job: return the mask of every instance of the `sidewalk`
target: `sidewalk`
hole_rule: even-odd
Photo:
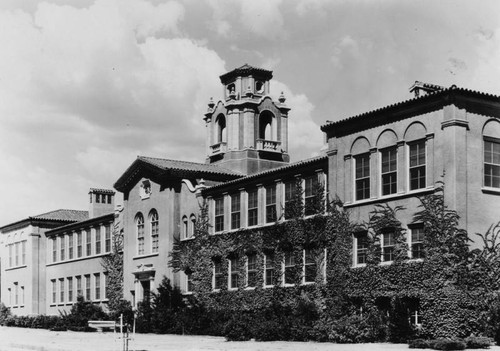
[[[166,351],[170,350],[181,351],[266,351],[270,350],[281,351],[349,351],[356,350],[379,351],[394,351],[409,350],[407,344],[345,344],[289,342],[226,342],[224,338],[218,337],[145,334],[136,334],[134,340],[130,340],[129,350]],[[123,351],[123,341],[117,338],[121,335],[110,332],[102,333],[60,332],[54,332],[38,329],[30,329],[7,327],[0,327],[0,351],[18,351],[23,350],[46,351]],[[500,351],[500,347],[494,346],[489,350]]]

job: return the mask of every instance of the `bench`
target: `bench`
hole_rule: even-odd
[[[114,332],[117,325],[118,324],[114,321],[105,321],[93,320],[95,321],[90,321],[88,322],[88,326],[92,328],[97,329],[98,332],[102,332],[104,328],[108,329],[112,329]]]

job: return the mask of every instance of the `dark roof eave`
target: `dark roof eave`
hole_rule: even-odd
[[[89,225],[97,222],[101,222],[107,220],[114,220],[115,215],[114,211],[97,217],[96,217],[81,221],[77,222],[70,223],[53,229],[51,229],[45,232],[46,235],[51,235],[56,234],[62,231],[66,231],[71,229]]]
[[[143,169],[151,173],[156,177],[168,179],[175,178],[206,178],[212,180],[230,180],[242,177],[244,175],[233,174],[215,171],[193,170],[178,168],[172,168],[162,169],[162,167],[154,165],[145,161],[138,157],[132,164],[116,182],[113,186],[118,191],[123,192],[130,188],[130,184],[138,173]]]
[[[213,186],[202,190],[202,195],[205,196],[222,191],[226,188],[234,187],[236,185],[250,181],[256,181],[260,178],[264,178],[275,174],[283,172],[283,173],[291,171],[295,169],[299,169],[303,167],[307,167],[316,164],[320,164],[328,161],[328,156],[324,155],[296,162],[297,163],[290,164],[276,168],[257,173],[237,179]]]
[[[404,117],[411,113],[426,111],[438,108],[455,101],[456,99],[477,98],[483,103],[489,103],[500,104],[500,97],[490,94],[459,88],[452,87],[447,89],[439,91],[420,97],[400,102],[334,122],[331,122],[321,126],[323,132],[335,132],[335,130],[341,130],[345,133],[347,128],[351,132],[360,129],[365,129],[370,128],[382,122],[389,122],[393,119],[396,120],[399,118]],[[367,123],[359,123],[362,121]]]
[[[29,217],[22,220],[0,227],[0,231],[9,231],[14,230],[25,227],[29,225],[37,226],[42,224],[46,226],[63,225],[66,223],[74,223],[76,220],[62,219],[55,219],[39,218]]]

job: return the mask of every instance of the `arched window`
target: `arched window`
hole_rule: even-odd
[[[275,128],[274,123],[275,119],[273,114],[269,111],[265,111],[260,114],[259,119],[259,139],[270,140],[274,140],[276,139],[274,131]]]
[[[136,224],[137,244],[137,251],[138,255],[143,255],[144,253],[144,243],[145,239],[144,234],[144,218],[141,212],[136,215],[136,221],[135,219]]]
[[[182,238],[186,239],[187,237],[188,239],[188,220],[187,216],[183,216],[182,221]]]
[[[217,142],[219,143],[228,141],[227,140],[226,120],[224,115],[220,114],[217,118],[216,125],[217,123]]]
[[[193,237],[195,232],[195,230],[196,218],[194,214],[191,214],[190,218],[189,229],[189,237]]]
[[[151,238],[152,248],[152,252],[155,253],[159,251],[159,219],[157,211],[154,209],[152,210],[151,210],[149,218],[150,218]]]

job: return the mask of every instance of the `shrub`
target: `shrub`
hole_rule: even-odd
[[[431,344],[430,341],[422,339],[414,339],[409,342],[409,348],[415,348],[420,349],[431,348]]]
[[[492,340],[490,338],[486,337],[479,337],[471,336],[464,339],[464,341],[468,349],[485,349],[489,348],[492,344]]]
[[[250,321],[248,317],[243,317],[240,315],[238,315],[233,318],[227,322],[224,328],[224,335],[227,341],[247,341],[252,338],[251,327]]]
[[[0,301],[0,325],[4,325],[5,324],[7,319],[12,315],[10,310],[11,309],[7,307],[2,303]]]
[[[436,350],[464,350],[466,347],[466,343],[463,341],[459,339],[438,339],[434,341],[433,340],[431,347],[432,348]]]

